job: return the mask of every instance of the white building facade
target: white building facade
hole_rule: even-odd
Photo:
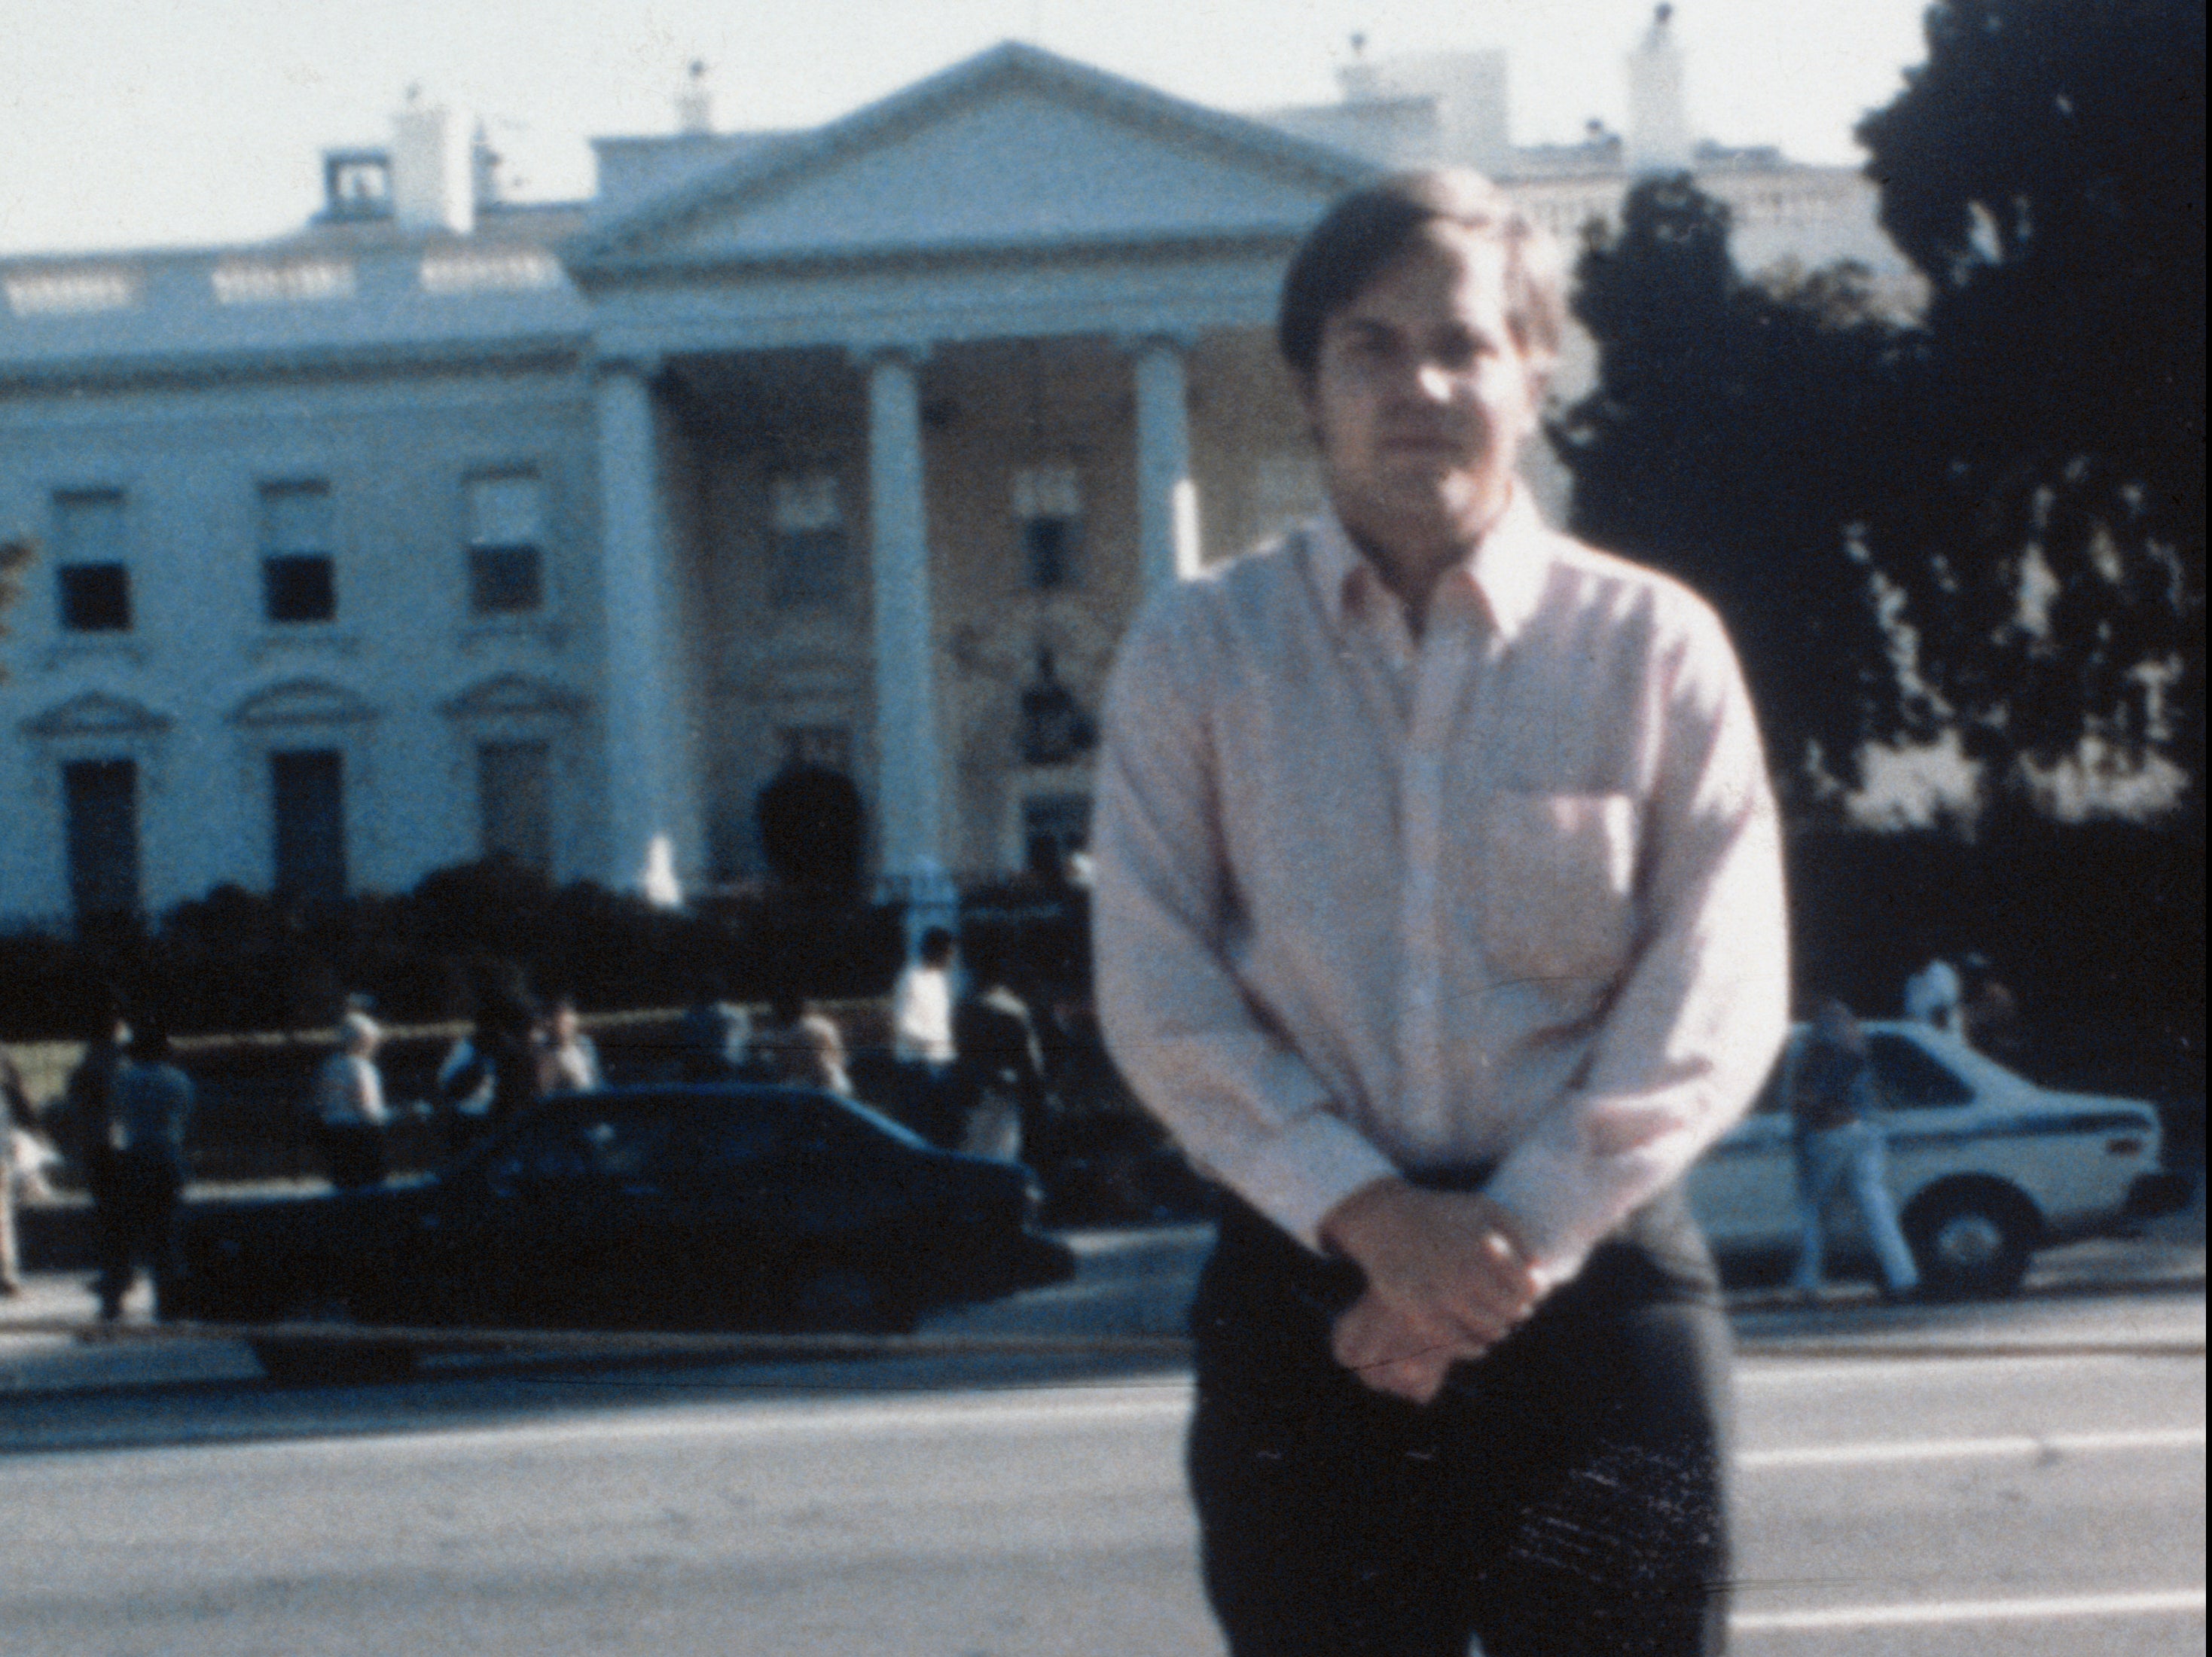
[[[1270,332],[1281,271],[1300,234],[1377,161],[1263,122],[1216,113],[1023,46],[1005,46],[815,132],[602,141],[600,197],[576,207],[517,208],[424,186],[413,162],[433,112],[410,111],[393,152],[331,152],[329,210],[301,236],[244,249],[0,260],[0,532],[40,546],[0,651],[0,923],[48,923],[105,908],[162,909],[224,883],[312,896],[408,888],[428,871],[489,854],[668,899],[763,873],[755,801],[792,764],[844,771],[866,800],[872,870],[896,893],[1049,865],[1082,841],[1089,804],[1088,733],[1115,642],[1147,590],[1237,550],[1316,501],[1316,476]],[[1618,198],[1618,176],[1531,185],[1536,197]]]

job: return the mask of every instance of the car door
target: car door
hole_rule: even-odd
[[[804,1092],[748,1089],[720,1096],[696,1119],[682,1222],[701,1260],[710,1260],[728,1316],[773,1315],[787,1304],[793,1286],[830,1267],[874,1271],[912,1201],[897,1165],[897,1146],[833,1101]]]
[[[1713,1144],[1691,1171],[1686,1187],[1692,1210],[1713,1247],[1724,1252],[1746,1253],[1790,1247],[1796,1240],[1794,1157],[1791,1144],[1791,1120],[1787,1108],[1787,1081],[1802,1031],[1796,1032],[1747,1116]]]
[[[541,1108],[524,1119],[477,1164],[463,1213],[452,1223],[447,1247],[457,1277],[467,1284],[477,1316],[515,1326],[636,1327],[656,1323],[675,1251],[670,1204],[676,1120],[666,1103],[647,1097],[584,1095]]]
[[[1939,1179],[1962,1174],[1987,1173],[2009,1179],[2005,1137],[1991,1131],[1993,1113],[1978,1097],[1974,1084],[1929,1041],[1904,1028],[1869,1029],[1867,1038],[1869,1060],[1882,1110],[1881,1120],[1887,1138],[1887,1187],[1901,1213],[1915,1194]],[[1847,1235],[1863,1236],[1856,1208],[1842,1204],[1836,1212]]]

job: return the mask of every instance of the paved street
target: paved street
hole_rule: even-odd
[[[501,1414],[481,1396],[468,1423],[432,1394],[495,1384],[446,1379],[319,1399],[327,1416],[357,1416],[351,1435],[291,1433],[266,1420],[258,1440],[19,1454],[0,1460],[0,1502],[14,1517],[0,1574],[12,1653],[49,1654],[788,1653],[1164,1654],[1218,1650],[1197,1592],[1177,1459],[1188,1386],[1174,1373],[1088,1384],[806,1398],[751,1397],[739,1381],[636,1374],[628,1406],[589,1381],[553,1408]],[[2011,1652],[2184,1653],[2203,1642],[2203,1357],[1768,1357],[1751,1359],[1744,1372],[1739,1620],[1742,1650],[1836,1654]],[[2203,1297],[2165,1312],[2173,1330],[2202,1329]],[[201,1408],[228,1407],[210,1387]]]
[[[287,1391],[262,1386],[234,1344],[82,1345],[61,1337],[0,1337],[0,1505],[12,1515],[0,1587],[9,1653],[246,1655],[880,1653],[885,1657],[1121,1657],[1218,1651],[1197,1588],[1178,1462],[1188,1379],[1172,1355],[919,1356],[844,1362],[440,1360],[408,1384]],[[1848,1290],[1813,1309],[1744,1295],[1738,1650],[1765,1654],[2183,1653],[2203,1648],[2203,1296],[2201,1248],[2166,1279],[2102,1289],[2054,1255],[2025,1297],[1996,1306],[1885,1310]],[[1144,1334],[1171,1326],[1190,1237],[1103,1234],[1085,1241],[1084,1275],[1070,1288],[939,1321],[938,1332]],[[33,1298],[69,1305],[74,1282],[47,1279]]]

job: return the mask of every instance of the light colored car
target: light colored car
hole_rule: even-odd
[[[2184,1205],[2191,1193],[2187,1176],[2160,1171],[2160,1122],[2154,1106],[2137,1101],[2049,1090],[2028,1082],[1941,1030],[1917,1023],[1868,1021],[1864,1027],[1888,1138],[1887,1184],[1929,1291],[1951,1296],[2006,1294],[2019,1286],[2034,1248],[2101,1232]],[[1791,1133],[1784,1085],[1806,1031],[1800,1025],[1750,1115],[1711,1147],[1688,1178],[1689,1199],[1717,1252],[1724,1257],[1784,1255],[1798,1246]],[[1836,1253],[1847,1258],[1871,1253],[1850,1205],[1840,1202],[1830,1215]]]

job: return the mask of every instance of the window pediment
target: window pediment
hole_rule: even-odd
[[[573,716],[582,710],[586,700],[579,693],[552,681],[514,671],[490,675],[439,705],[439,713],[452,719],[525,716]]]
[[[276,684],[251,695],[238,704],[228,717],[233,725],[253,728],[300,725],[325,725],[365,722],[377,718],[377,710],[353,691],[325,681],[298,678]]]
[[[135,700],[92,690],[70,699],[21,723],[23,732],[34,737],[51,738],[88,736],[151,735],[166,731],[172,721]]]

